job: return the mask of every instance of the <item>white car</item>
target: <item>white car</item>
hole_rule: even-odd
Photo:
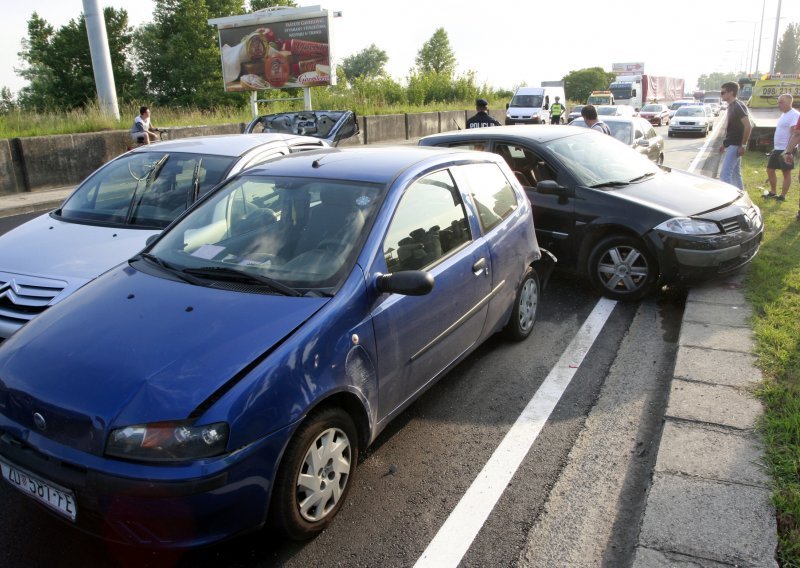
[[[314,137],[279,134],[238,134],[232,135],[187,138],[144,145],[122,155],[101,167],[80,184],[58,209],[29,221],[0,237],[0,341],[7,338],[48,307],[59,302],[106,271],[131,257],[144,247],[149,237],[156,235],[192,204],[220,182],[248,167],[299,151],[331,147],[327,142]],[[245,218],[249,212],[244,203],[241,210],[227,213]]]
[[[686,105],[676,110],[675,114],[670,122],[668,129],[668,136],[672,137],[678,134],[700,134],[705,138],[713,128],[714,117],[709,105],[699,104]]]
[[[670,104],[669,109],[669,115],[670,121],[674,116],[676,111],[680,108],[684,106],[691,105],[696,105],[700,103],[695,99],[681,99],[674,102]]]

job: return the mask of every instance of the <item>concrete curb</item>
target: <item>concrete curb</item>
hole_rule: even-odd
[[[634,568],[683,565],[710,568],[724,566],[753,567],[776,567],[777,527],[761,441],[755,428],[762,411],[761,403],[752,395],[752,389],[762,378],[752,354],[753,341],[749,321],[751,310],[743,294],[744,271],[694,288],[689,293],[681,327],[676,365],[652,482],[649,490],[633,564]]]

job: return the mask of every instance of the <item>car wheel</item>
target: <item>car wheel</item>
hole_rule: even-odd
[[[330,407],[310,415],[297,431],[288,445],[275,480],[270,513],[272,524],[281,530],[290,538],[296,540],[306,540],[316,535],[329,525],[345,500],[354,476],[358,454],[358,439],[353,419],[344,411],[335,407]]]
[[[652,291],[658,274],[656,263],[640,240],[625,236],[611,236],[600,241],[591,252],[588,263],[588,272],[591,283],[602,295],[617,300],[637,300]]]
[[[662,126],[663,122],[663,120],[661,119],[658,120],[658,125],[656,126]]]
[[[672,137],[675,135],[671,132],[668,132],[668,137]]]
[[[529,267],[524,275],[517,292],[515,302],[510,319],[503,330],[505,337],[513,341],[521,341],[527,338],[531,333],[535,323],[540,299],[540,282],[536,271]]]

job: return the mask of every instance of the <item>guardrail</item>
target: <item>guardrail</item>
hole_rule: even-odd
[[[67,186],[78,183],[103,164],[127,150],[132,143],[127,129],[102,132],[5,139],[0,139],[0,195],[8,195]],[[466,110],[405,114],[358,116],[361,131],[359,135],[343,142],[342,146],[391,142],[414,139],[430,134],[464,128],[467,119],[475,111]],[[183,127],[170,127],[170,139],[219,134],[242,133],[245,123],[231,123],[222,125]],[[504,111],[497,110],[489,112],[502,123],[504,118]]]

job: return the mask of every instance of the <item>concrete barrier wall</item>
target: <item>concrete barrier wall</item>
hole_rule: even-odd
[[[5,195],[60,187],[77,184],[100,166],[127,150],[131,143],[127,129],[106,132],[7,139],[0,139],[0,195]],[[410,114],[359,116],[360,135],[342,142],[341,146],[350,146],[415,139],[423,136],[465,127],[466,119],[475,111],[446,111]],[[221,134],[234,134],[243,132],[245,123],[231,123],[220,125],[169,128],[169,139]],[[497,110],[491,113],[502,123],[505,111]]]

